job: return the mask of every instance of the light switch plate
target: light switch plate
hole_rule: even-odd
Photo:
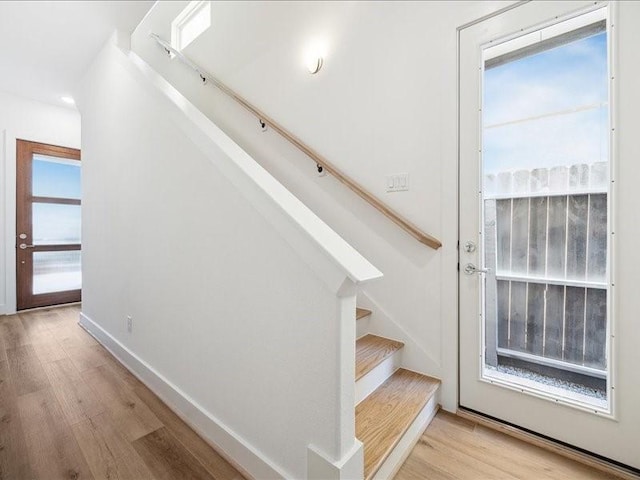
[[[386,191],[389,192],[409,191],[409,177],[408,173],[403,173],[399,174],[390,175],[386,176]]]

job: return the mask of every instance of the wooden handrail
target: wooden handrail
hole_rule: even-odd
[[[204,83],[211,82],[224,93],[235,100],[265,124],[278,133],[346,186],[421,243],[435,249],[441,248],[442,244],[438,239],[420,230],[417,226],[389,207],[355,181],[350,178],[325,158],[307,145],[294,135],[213,76],[201,69],[187,57],[156,34],[149,34],[168,54],[177,56],[182,61],[198,73]]]

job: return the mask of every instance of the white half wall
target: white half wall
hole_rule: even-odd
[[[314,163],[272,131],[262,132],[257,120],[210,85],[203,86],[198,76],[176,59],[172,59],[148,37],[151,31],[169,40],[171,22],[188,2],[158,2],[132,35],[132,48],[335,230],[384,272],[385,279],[362,288],[369,300],[385,313],[379,319],[375,308],[370,324],[375,333],[403,332],[405,367],[442,378],[442,405],[449,410],[457,409],[457,31],[457,27],[514,2],[427,1],[285,2],[212,2],[212,27],[188,46],[184,53],[305,142],[387,204],[444,243],[438,252],[423,246],[329,175],[318,177]],[[316,76],[307,73],[303,54],[315,43],[324,51],[324,66]],[[409,173],[410,191],[386,193],[386,174]],[[388,318],[393,322],[378,331]]]
[[[355,436],[354,408],[355,302],[356,284],[379,277],[381,273],[316,217],[176,91],[138,59],[108,44],[86,74],[77,99],[83,118],[83,312],[86,327],[124,356],[137,375],[159,379],[176,393],[173,406],[188,418],[189,403],[229,435],[208,438],[253,476],[304,478],[318,462],[308,465],[309,447],[332,465],[354,471],[361,456]],[[198,425],[206,437],[206,426]]]
[[[15,229],[16,187],[16,140],[19,139],[80,149],[81,128],[79,111],[73,109],[51,105],[5,93],[0,92],[0,133],[2,137],[0,156],[0,273],[0,314],[10,314],[16,312],[16,272],[15,243],[16,233]]]

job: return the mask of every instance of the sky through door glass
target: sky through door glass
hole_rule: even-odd
[[[598,34],[488,69],[484,73],[483,126],[483,158],[485,174],[502,172],[506,170],[566,166],[583,163],[589,164],[608,161],[608,114],[607,43],[606,31]]]

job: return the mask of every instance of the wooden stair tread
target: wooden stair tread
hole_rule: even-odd
[[[437,390],[440,381],[430,377],[403,369],[399,369],[375,391],[356,407],[356,436],[364,445],[364,476],[365,480],[371,479],[376,473],[420,412]]]
[[[405,345],[401,342],[369,334],[357,340],[356,345],[356,381],[362,377],[395,352]]]
[[[359,308],[356,308],[356,320],[360,320],[360,319],[370,315],[372,312],[369,310],[361,308],[357,307]]]

